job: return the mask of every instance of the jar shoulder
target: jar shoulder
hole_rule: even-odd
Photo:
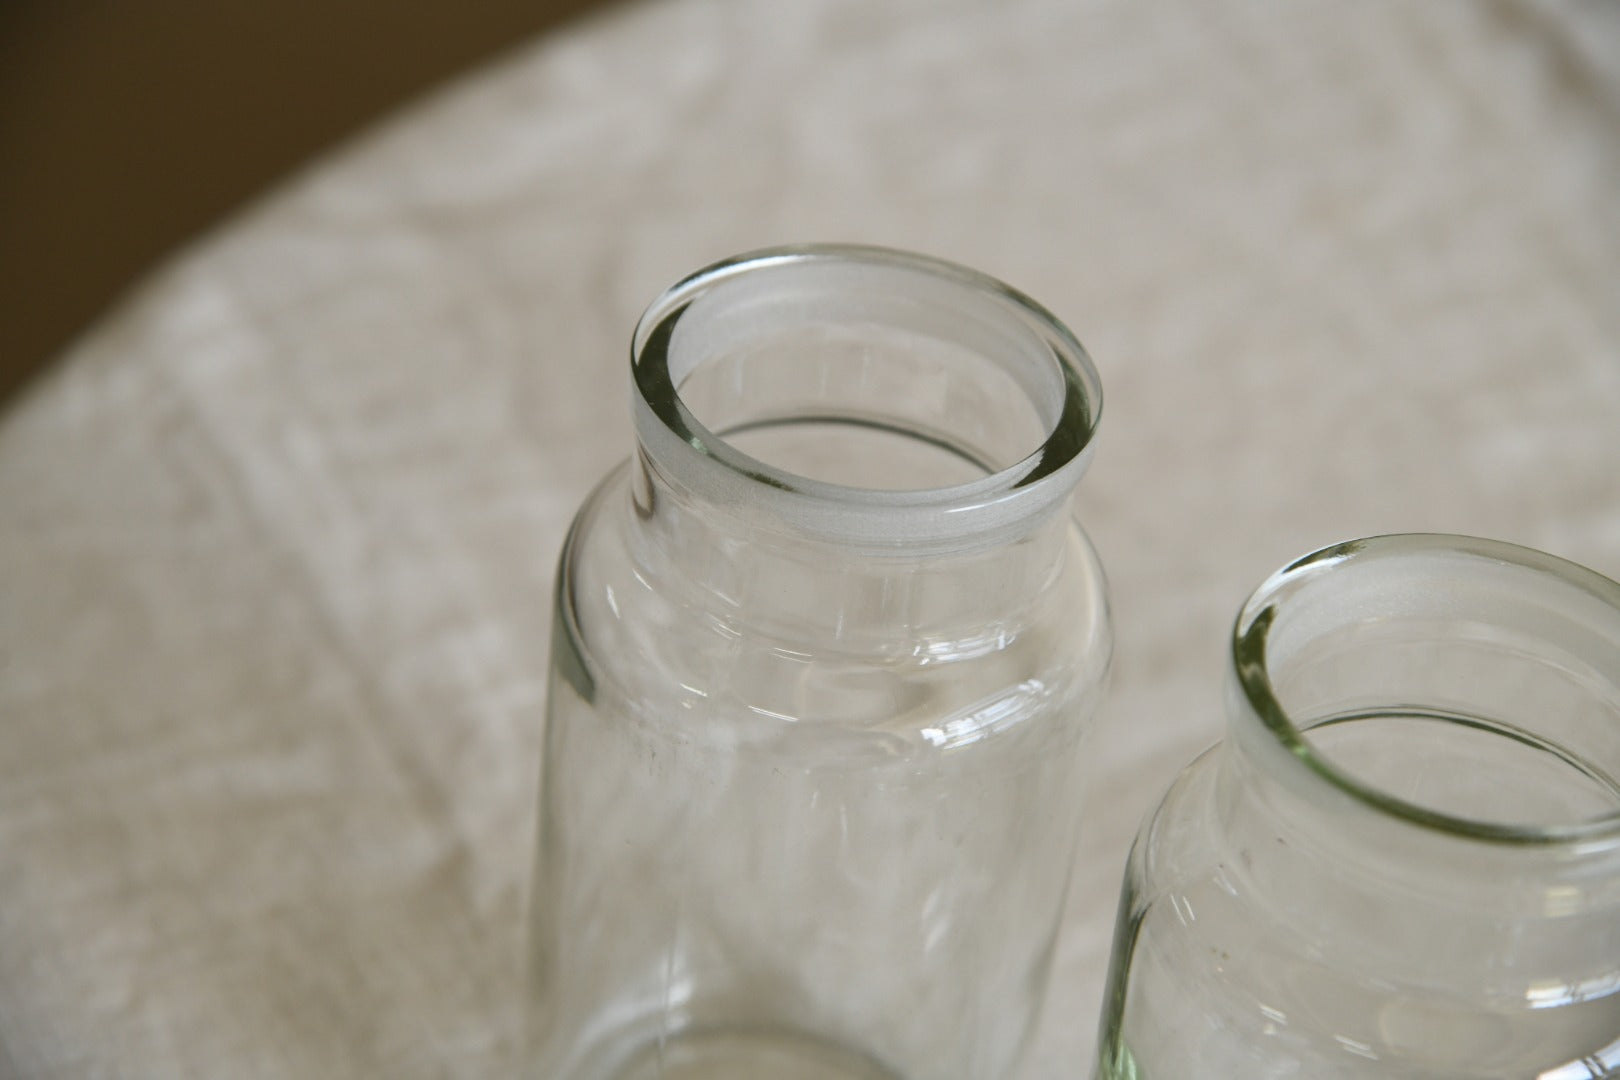
[[[1130,871],[1137,893],[1144,901],[1209,877],[1230,857],[1233,838],[1218,826],[1217,775],[1222,747],[1218,744],[1208,748],[1178,773],[1139,830],[1130,856]]]
[[[903,734],[944,744],[965,741],[1057,709],[1081,719],[1090,717],[1105,682],[1112,646],[1104,581],[1093,550],[1079,527],[1070,523],[1043,586],[1018,602],[971,591],[996,585],[995,570],[929,581],[898,559],[877,573],[869,563],[824,558],[818,566],[790,566],[745,550],[733,552],[735,594],[695,586],[678,566],[649,557],[627,470],[621,468],[600,486],[582,509],[565,548],[558,576],[558,629],[598,686],[632,709],[702,708],[709,716],[731,712]],[[974,615],[952,619],[954,604]]]

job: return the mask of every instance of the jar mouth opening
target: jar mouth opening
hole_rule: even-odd
[[[1058,319],[1029,297],[986,275],[936,258],[863,245],[805,245],[761,250],[716,263],[675,284],[647,309],[631,343],[637,436],[653,467],[676,486],[755,513],[763,523],[846,544],[955,546],[1020,525],[1070,494],[1089,460],[1102,400],[1099,376],[1082,346]],[[922,483],[870,484],[809,474],[751,450],[747,435],[763,426],[820,424],[885,433],[958,459],[961,473],[934,468]],[[962,431],[974,417],[955,391],[965,387],[992,410],[1022,410],[1024,444],[996,431],[994,417],[978,424],[997,447],[975,446]],[[823,372],[814,390],[805,369],[824,362],[817,352],[842,349],[849,355]],[[851,372],[861,381],[876,369],[878,386],[861,398],[856,387],[828,390]],[[936,366],[906,343],[949,349],[953,358]],[[862,335],[893,333],[887,356]],[[801,351],[798,358],[773,345],[767,332]],[[691,399],[699,381],[707,386],[707,407]],[[881,371],[894,356],[906,357],[894,375]]]
[[[1385,701],[1368,711],[1349,710],[1328,717],[1313,710],[1297,716],[1278,687],[1279,664],[1277,636],[1292,617],[1314,624],[1309,632],[1325,635],[1358,621],[1363,625],[1392,624],[1415,611],[1412,588],[1374,578],[1427,558],[1474,560],[1482,572],[1514,574],[1533,585],[1550,587],[1582,609],[1581,618],[1594,617],[1583,629],[1599,624],[1607,665],[1592,666],[1611,693],[1611,713],[1600,727],[1606,747],[1620,746],[1620,712],[1613,712],[1612,692],[1620,688],[1620,670],[1611,665],[1620,655],[1620,584],[1575,563],[1510,543],[1448,534],[1392,534],[1344,542],[1316,551],[1279,570],[1256,589],[1238,614],[1231,641],[1232,670],[1240,701],[1240,737],[1253,736],[1285,753],[1288,768],[1297,768],[1380,814],[1455,837],[1513,845],[1554,846],[1591,843],[1607,850],[1620,840],[1620,808],[1577,816],[1572,820],[1498,820],[1487,814],[1461,813],[1401,795],[1325,752],[1313,734],[1339,722],[1396,713],[1413,723],[1436,719],[1487,730],[1533,749],[1557,753],[1570,765],[1578,760],[1535,732],[1457,714],[1447,704],[1436,708],[1412,695]],[[1604,788],[1610,808],[1620,796],[1619,769],[1582,769]],[[1335,596],[1312,595],[1333,575],[1344,575],[1355,567],[1367,575]]]

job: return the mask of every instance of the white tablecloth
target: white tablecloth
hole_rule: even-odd
[[[1099,454],[1080,503],[1113,580],[1119,640],[1114,694],[1092,742],[1090,824],[1052,993],[1027,1074],[1052,1079],[1086,1076],[1116,887],[1129,836],[1176,769],[1219,732],[1221,662],[1229,620],[1252,584],[1290,557],[1339,538],[1395,530],[1464,531],[1528,543],[1620,575],[1620,6],[1598,2],[910,2],[665,2],[617,8],[523,49],[321,162],[159,272],[0,419],[0,1077],[479,1077],[501,1073],[517,1003],[553,563],[570,514],[595,478],[629,450],[627,336],[643,303],[685,271],[732,252],[790,240],[845,239],[920,249],[994,272],[1050,305],[1093,351],[1107,388]]]

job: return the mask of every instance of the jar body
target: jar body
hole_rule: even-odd
[[[532,916],[534,977],[531,1074],[557,1080],[747,1077],[950,1080],[1005,1075],[1025,1041],[1044,992],[1076,841],[1082,739],[1102,691],[1110,647],[1102,578],[1093,550],[1061,501],[973,543],[858,542],[794,525],[683,483],[681,450],[652,438],[588,500],[560,561]],[[811,443],[820,461],[841,451],[825,429]],[[749,422],[756,448],[773,424]]]
[[[1073,635],[1101,605],[1095,563],[1079,530],[1064,521],[1066,564],[1036,610],[1005,630],[1008,644],[969,658],[945,656],[944,641],[893,638],[885,656],[715,620],[713,612],[681,610],[638,583],[626,549],[602,534],[634,514],[622,472],[588,508],[564,566],[563,603],[589,609],[567,583],[570,569],[588,575],[600,597],[611,587],[622,612],[611,643],[577,639],[560,618],[547,735],[535,936],[543,941],[553,1044],[583,1037],[556,1077],[657,1076],[659,1044],[733,1040],[760,1076],[784,1040],[837,1063],[805,1076],[973,1077],[1002,1074],[1021,1045],[1040,1001],[1063,903],[1077,827],[1081,741],[1101,691],[1105,640]]]
[[[1283,572],[1317,580],[1267,586],[1294,594],[1252,602],[1244,618],[1266,622],[1272,652],[1232,679],[1227,738],[1184,770],[1139,834],[1127,866],[1099,1041],[1098,1080],[1196,1076],[1336,1080],[1588,1080],[1620,1074],[1620,791],[1613,771],[1620,748],[1619,588],[1595,578],[1592,594],[1544,580],[1546,566],[1513,566],[1519,548],[1446,538],[1381,538],[1337,567],[1328,560]],[[1262,717],[1250,690],[1261,672],[1290,717]]]

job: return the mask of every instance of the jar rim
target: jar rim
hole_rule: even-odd
[[[1581,565],[1517,544],[1463,535],[1430,533],[1378,535],[1331,545],[1300,558],[1267,578],[1248,598],[1235,621],[1230,645],[1234,677],[1252,716],[1298,767],[1376,812],[1437,832],[1461,838],[1520,846],[1560,846],[1596,842],[1605,847],[1620,839],[1620,809],[1575,822],[1544,825],[1483,821],[1441,812],[1390,794],[1363,781],[1324,757],[1313,745],[1279,699],[1268,666],[1268,637],[1280,605],[1309,581],[1351,561],[1366,562],[1433,553],[1473,555],[1532,572],[1571,586],[1620,614],[1620,583]]]
[[[641,316],[632,339],[631,360],[637,433],[644,447],[657,447],[663,472],[676,472],[683,487],[708,491],[730,505],[743,500],[763,507],[793,530],[822,539],[854,544],[956,547],[1030,519],[1071,492],[1089,461],[1102,404],[1100,376],[1082,345],[1054,314],[1025,294],[988,275],[942,259],[878,246],[851,244],[810,244],[767,248],[735,256],[696,271],[665,291]],[[670,339],[675,321],[695,300],[724,282],[786,266],[813,263],[888,268],[955,287],[1039,343],[1062,387],[1062,401],[1039,446],[1013,464],[968,481],[947,486],[895,490],[860,487],[809,478],[772,465],[746,453],[698,420],[682,400],[671,370]]]

